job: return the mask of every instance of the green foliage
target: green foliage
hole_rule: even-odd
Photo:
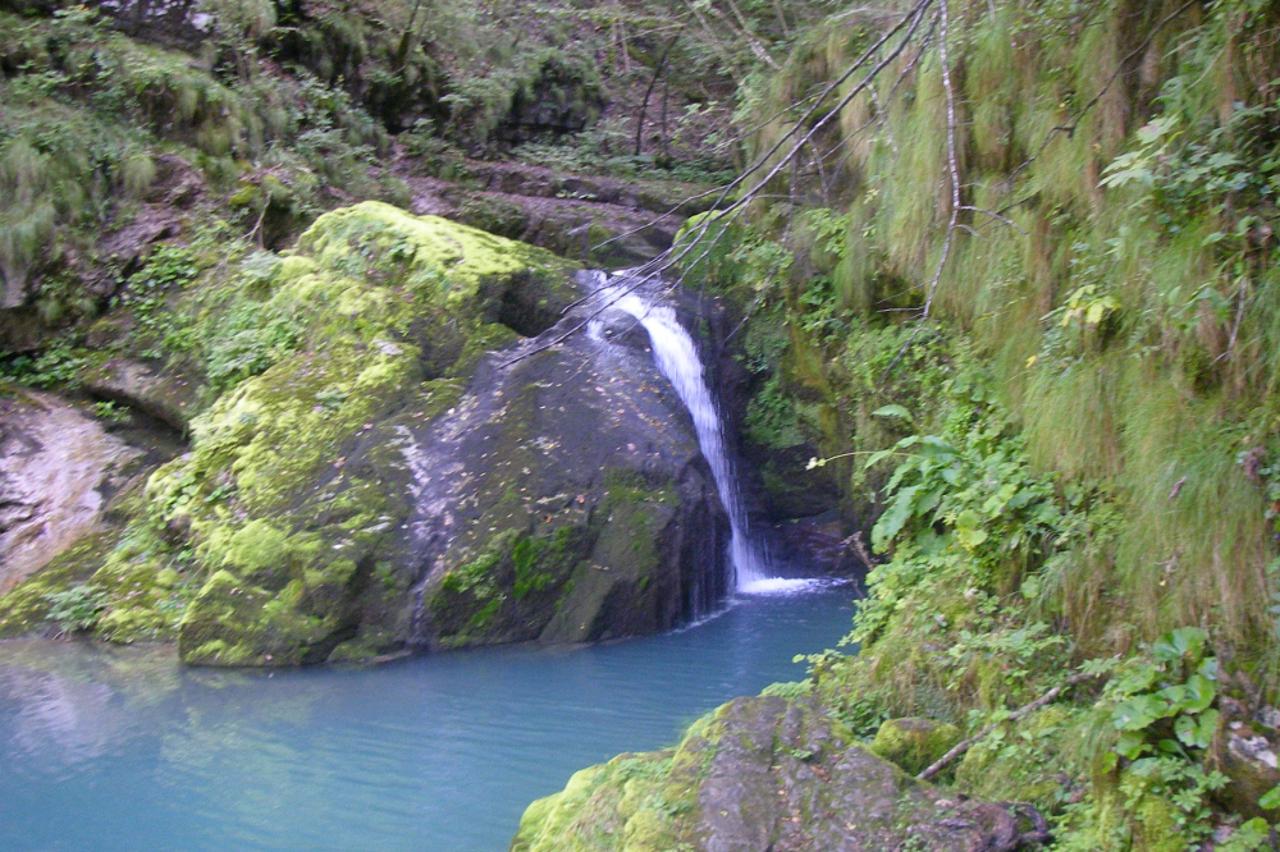
[[[194,280],[200,271],[194,252],[184,246],[168,244],[157,247],[148,257],[146,263],[125,282],[115,301],[115,305],[130,310],[135,320],[143,347],[142,354],[148,357],[159,358],[166,354],[180,353],[189,349],[191,344],[186,333],[186,322],[169,308],[171,299]]]
[[[0,363],[0,379],[38,388],[49,388],[74,384],[86,361],[84,350],[73,347],[69,341],[61,340],[36,355],[16,355]]]
[[[48,618],[58,624],[63,631],[69,633],[89,630],[97,624],[107,604],[107,598],[104,591],[90,584],[84,583],[63,590],[46,594],[46,600],[49,606]]]
[[[892,448],[873,453],[864,464],[869,469],[892,457],[902,457],[884,488],[889,497],[885,511],[872,529],[872,547],[884,553],[900,538],[919,547],[932,548],[939,528],[949,530],[961,548],[976,557],[997,561],[1027,547],[1061,521],[1061,514],[1054,502],[1051,484],[1032,475],[1021,447],[1001,415],[988,406],[989,393],[983,381],[971,382],[961,379],[951,383],[951,391],[960,399],[944,435],[911,435],[898,441]],[[895,409],[881,409],[880,413],[898,414]],[[1000,552],[987,554],[989,546],[998,548]]]
[[[128,409],[113,401],[106,400],[94,403],[93,408],[94,416],[109,423],[117,424],[127,422],[130,418]]]
[[[746,437],[758,445],[778,449],[783,449],[803,444],[806,439],[806,433],[795,403],[784,395],[777,377],[770,378],[749,402],[744,424]]]
[[[1111,680],[1106,697],[1117,701],[1112,712],[1115,727],[1122,733],[1114,751],[1120,756],[1134,762],[1134,771],[1141,774],[1146,761],[1165,753],[1187,758],[1190,750],[1208,748],[1217,729],[1218,711],[1211,709],[1217,694],[1218,660],[1205,654],[1206,633],[1198,628],[1182,628],[1164,636],[1149,648],[1149,661],[1133,663]]]
[[[250,376],[258,375],[299,347],[302,340],[301,317],[283,315],[278,311],[250,301],[237,306],[212,324],[205,350],[206,371],[211,384],[216,389],[227,390]],[[320,399],[323,405],[342,400]]]

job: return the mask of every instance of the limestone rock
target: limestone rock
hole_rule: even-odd
[[[51,394],[23,391],[0,397],[0,595],[47,564],[59,554],[100,527],[109,497],[132,475],[131,464],[142,454],[106,431],[97,420]]]
[[[288,254],[261,253],[236,277],[210,284],[227,291],[203,294],[196,322],[229,350],[215,353],[227,369],[183,380],[183,364],[161,367],[116,357],[89,369],[85,387],[93,396],[121,401],[177,427],[191,441],[188,451],[157,468],[132,497],[120,532],[0,598],[0,629],[28,630],[43,617],[49,593],[85,582],[106,600],[96,634],[119,641],[176,637],[182,660],[201,665],[280,665],[370,658],[416,646],[443,648],[530,640],[581,642],[666,629],[708,608],[725,594],[727,522],[683,405],[653,364],[645,334],[565,336],[586,314],[561,315],[582,293],[573,264],[542,250],[446,220],[370,202],[322,215]],[[288,323],[284,344],[250,369],[233,369],[256,350],[235,350],[239,337],[221,334],[221,310]]]

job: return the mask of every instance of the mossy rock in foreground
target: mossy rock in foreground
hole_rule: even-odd
[[[628,754],[576,773],[563,791],[532,803],[523,815],[513,850],[833,849],[852,850],[914,849],[969,850],[997,848],[1017,835],[1016,822],[1003,807],[972,800],[960,801],[915,781],[892,764],[855,745],[848,731],[807,701],[764,697],[736,699],[696,722],[675,749],[645,754]]]
[[[559,315],[579,294],[573,265],[547,252],[436,217],[416,217],[384,204],[366,203],[321,216],[290,253],[254,255],[239,272],[200,287],[192,322],[209,343],[208,390],[222,392],[189,420],[191,451],[153,471],[124,518],[121,534],[103,545],[88,583],[106,597],[96,635],[118,641],[175,638],[183,661],[203,665],[284,665],[375,657],[410,646],[442,648],[521,641],[578,642],[658,631],[707,610],[724,595],[727,522],[684,408],[637,337],[558,339],[585,314]],[[272,317],[269,351],[250,322],[244,347],[227,317]],[[18,630],[31,628],[53,584],[24,599]],[[511,367],[500,366],[522,347],[525,357]]]

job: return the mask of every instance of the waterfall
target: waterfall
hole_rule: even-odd
[[[791,591],[813,585],[811,580],[789,579],[774,576],[767,552],[750,536],[747,514],[740,487],[727,451],[723,425],[712,394],[706,382],[704,368],[692,338],[677,318],[676,311],[639,287],[623,272],[611,280],[602,274],[602,287],[596,295],[599,299],[635,318],[648,333],[656,365],[671,384],[691,415],[700,449],[712,472],[718,494],[730,521],[730,560],[733,570],[735,592],[746,594],[756,594]]]

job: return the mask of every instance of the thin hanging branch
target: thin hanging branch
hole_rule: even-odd
[[[948,47],[949,35],[949,0],[942,0],[940,7],[940,35],[939,46],[942,80],[945,94],[947,127],[946,146],[951,193],[950,213],[941,253],[935,270],[927,288],[922,318],[929,316],[936,291],[953,246],[958,218],[961,209],[960,194],[960,178],[957,160],[955,133],[956,129],[956,113],[954,93],[951,79]]]

